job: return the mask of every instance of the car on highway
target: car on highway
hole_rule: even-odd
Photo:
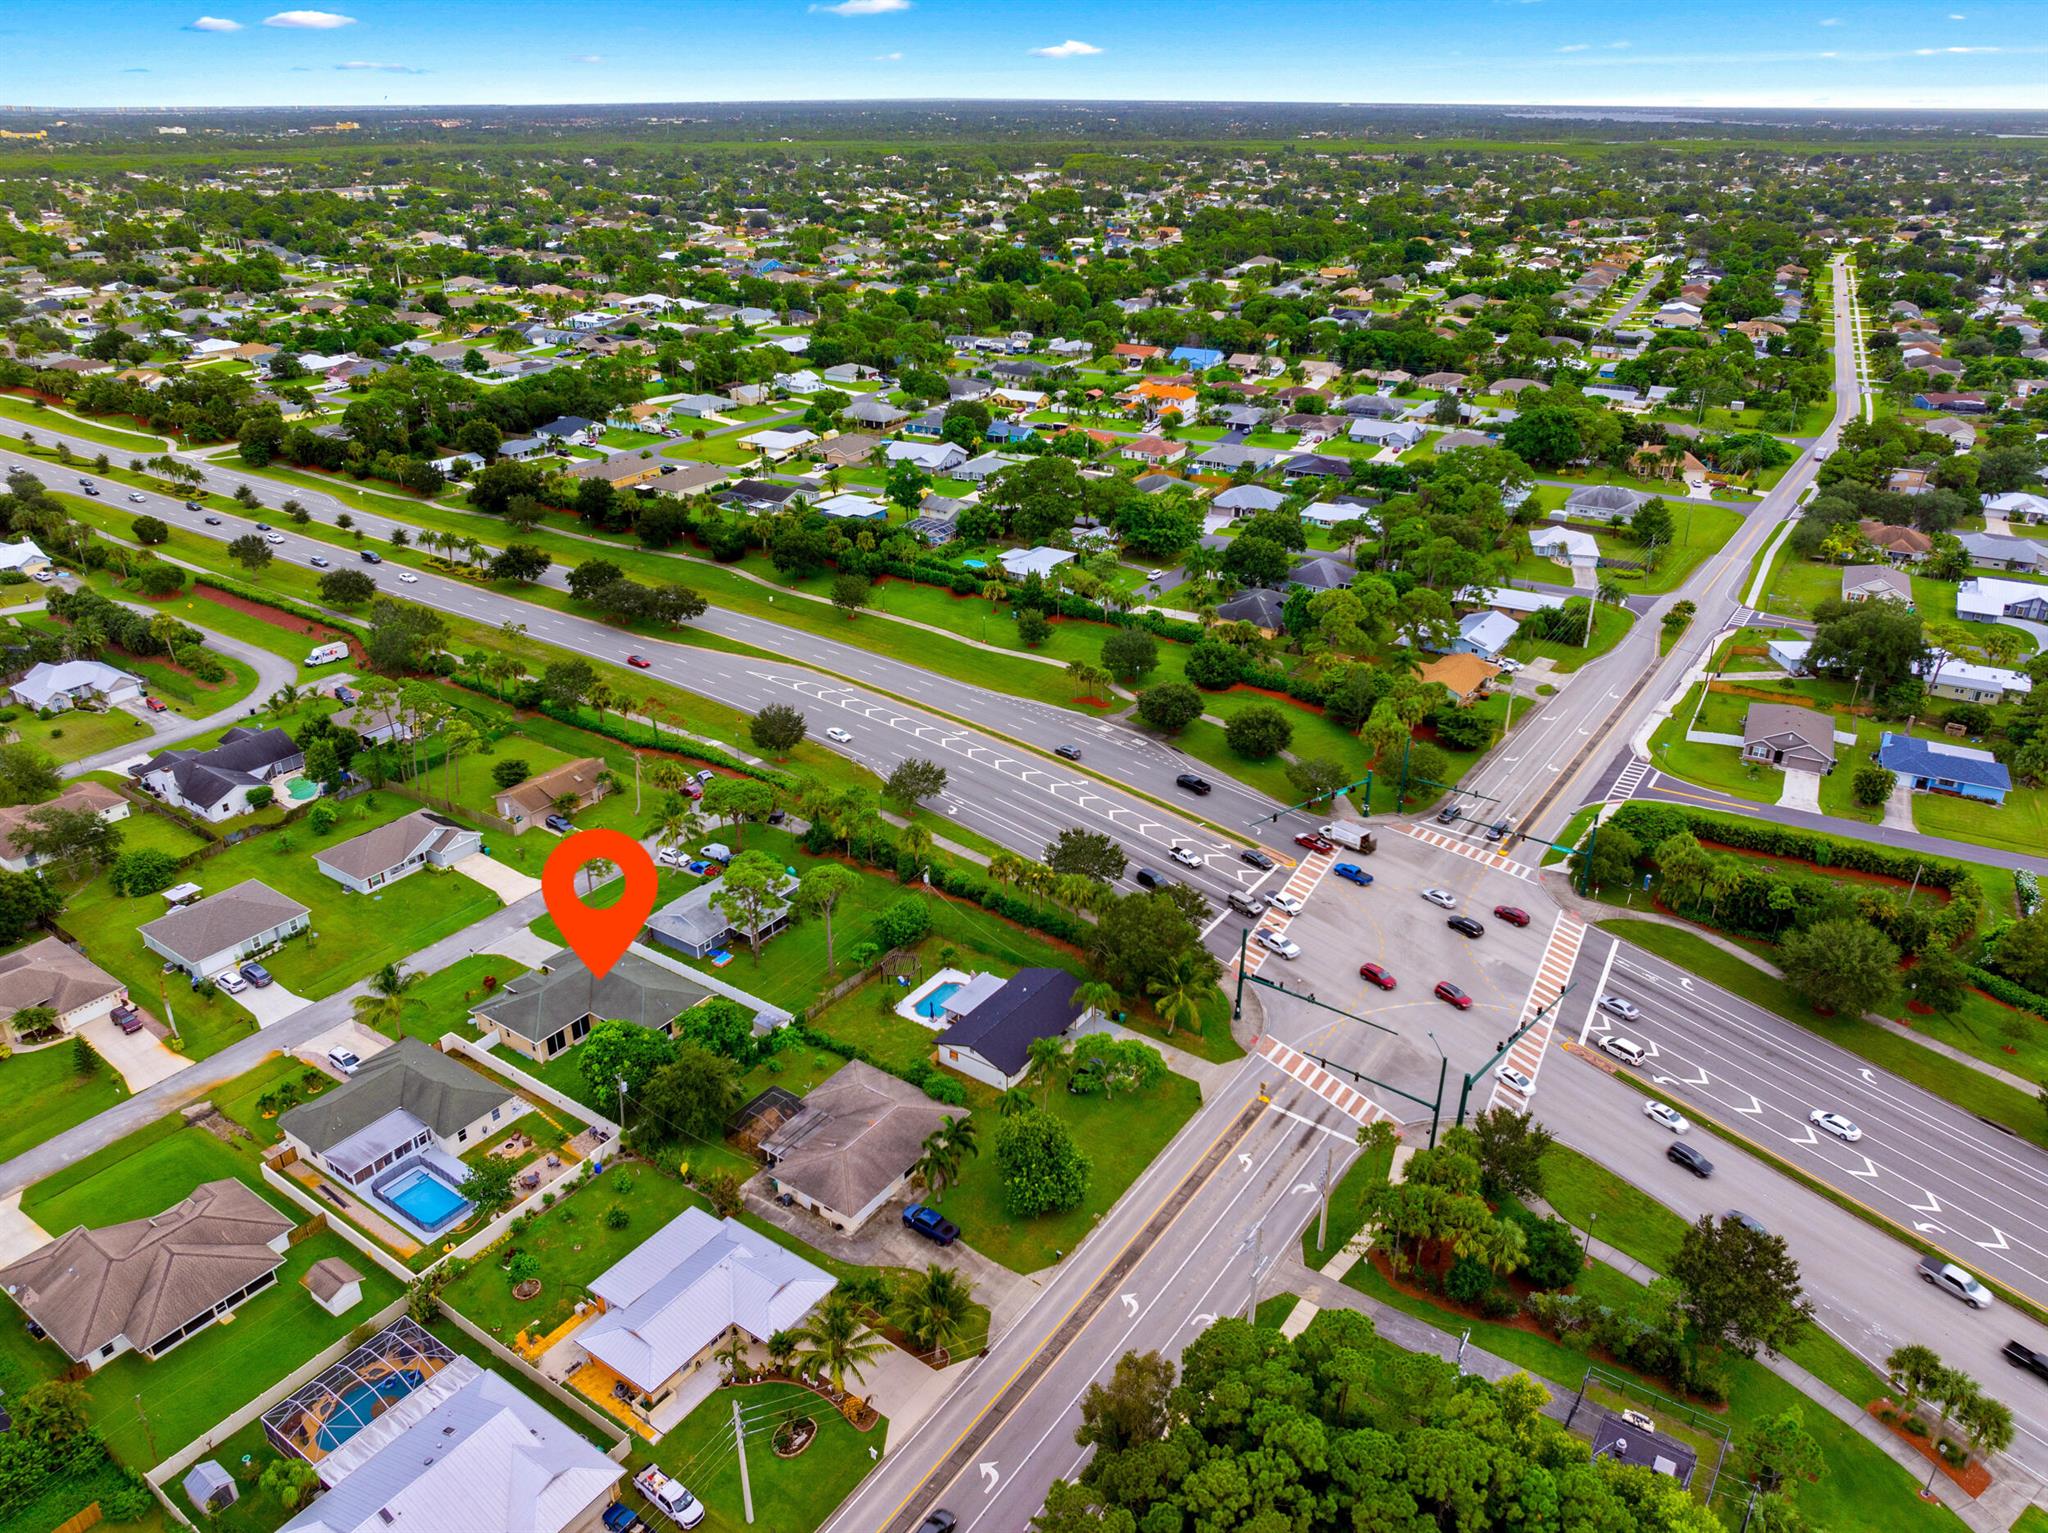
[[[1520,1069],[1508,1064],[1502,1064],[1495,1072],[1496,1078],[1503,1084],[1525,1098],[1533,1095],[1535,1088],[1534,1079]]]
[[[1684,1134],[1689,1128],[1689,1121],[1669,1104],[1653,1099],[1645,1100],[1643,1111],[1645,1117],[1677,1134]]]
[[[82,486],[82,493],[86,496],[94,498],[98,498],[102,495],[100,489],[95,485],[89,483]]]
[[[1452,930],[1472,939],[1477,939],[1483,937],[1484,929],[1482,923],[1468,916],[1455,915],[1447,919],[1446,925]]]
[[[1521,908],[1507,905],[1499,905],[1493,908],[1493,916],[1507,924],[1519,927],[1527,927],[1531,920],[1529,914]]]
[[[273,530],[270,524],[264,523],[259,521],[253,524],[256,531],[261,532],[269,532]]]
[[[1862,1131],[1859,1126],[1845,1116],[1830,1110],[1816,1109],[1809,1113],[1809,1123],[1846,1143],[1858,1142],[1862,1137]]]
[[[1203,859],[1189,848],[1181,845],[1174,845],[1170,850],[1170,858],[1181,866],[1198,869],[1203,866]]]
[[[1305,905],[1300,899],[1284,892],[1276,892],[1269,896],[1268,903],[1272,908],[1291,916],[1300,915]]]
[[[1484,839],[1490,844],[1502,841],[1510,834],[1511,823],[1504,819],[1496,822],[1487,829]]]
[[[1739,1209],[1728,1209],[1722,1216],[1724,1222],[1733,1222],[1758,1235],[1768,1234],[1766,1227],[1758,1220]]]
[[[1366,962],[1359,967],[1360,978],[1384,991],[1393,991],[1396,987],[1396,979],[1394,975],[1377,962]]]
[[[283,545],[286,540],[284,535],[274,532],[264,534],[264,540],[266,544],[275,545]]]
[[[1133,881],[1141,887],[1147,889],[1156,889],[1162,886],[1162,878],[1153,870],[1142,866],[1134,869],[1132,873]]]
[[[652,663],[646,658],[638,654],[629,654],[626,658],[626,663],[630,666],[637,669],[650,669]]]
[[[274,983],[274,978],[262,964],[252,960],[244,963],[240,967],[240,974],[247,981],[258,988],[264,988]]]
[[[1249,847],[1240,851],[1239,860],[1259,870],[1270,870],[1274,865],[1274,859],[1260,848]]]
[[[1071,744],[1062,744],[1054,747],[1054,755],[1070,761],[1079,761],[1083,754],[1078,746]]]
[[[1994,1303],[1993,1295],[1975,1276],[1959,1266],[1932,1255],[1920,1257],[1917,1269],[1923,1280],[1965,1302],[1975,1309],[1987,1309]]]
[[[1337,863],[1330,869],[1335,877],[1359,887],[1370,887],[1374,881],[1373,876],[1354,863]]]
[[[370,564],[378,564],[382,562],[382,555],[373,550],[364,549],[359,552],[359,558],[362,562]]]
[[[958,1526],[958,1520],[953,1512],[945,1508],[937,1508],[926,1517],[919,1527],[918,1533],[954,1533]]]
[[[318,568],[325,568],[329,566],[330,561],[323,555],[315,554],[310,557],[309,562],[311,566]]]
[[[1458,1010],[1469,1010],[1474,1003],[1472,997],[1457,986],[1447,981],[1440,981],[1433,988],[1433,995],[1438,999],[1446,1002]]]
[[[1335,843],[1320,835],[1312,832],[1301,832],[1294,837],[1295,844],[1316,853],[1331,854],[1336,850]]]
[[[419,578],[417,574],[411,571],[399,571],[398,578],[402,583],[417,583]]]
[[[1638,1006],[1619,995],[1603,994],[1598,1001],[1600,1009],[1627,1021],[1637,1020],[1641,1015]]]
[[[237,994],[246,988],[246,982],[237,970],[229,969],[214,977],[214,983],[220,989],[232,994]]]
[[[1691,1144],[1680,1141],[1675,1141],[1666,1148],[1666,1159],[1690,1171],[1699,1179],[1705,1179],[1712,1175],[1713,1167],[1711,1161]]]
[[[146,503],[146,496],[139,492],[131,492],[127,498],[131,503],[142,504]]]
[[[88,489],[94,487],[95,481],[87,477],[79,477],[76,482],[80,487]]]
[[[923,1204],[910,1204],[904,1211],[901,1222],[913,1232],[943,1247],[951,1245],[960,1235],[959,1226]]]
[[[1599,1039],[1597,1046],[1605,1053],[1623,1063],[1633,1066],[1641,1065],[1646,1053],[1641,1045],[1623,1036],[1610,1034]]]
[[[827,738],[842,744],[849,744],[853,741],[850,733],[837,726],[832,726],[825,731]]]
[[[187,500],[184,504],[185,509],[193,511],[203,511],[204,508],[201,502],[194,500]]]
[[[160,699],[152,695],[145,695],[143,700],[148,710],[154,713],[159,713],[167,711],[167,705]]]
[[[568,834],[573,828],[573,823],[568,817],[558,814],[550,814],[545,819],[544,824],[548,829],[564,835]]]
[[[204,518],[205,524],[211,526],[218,526],[223,525],[222,517],[209,515]]]
[[[2044,1381],[2048,1381],[2048,1354],[2037,1352],[2016,1340],[2008,1340],[2002,1349],[2002,1354],[2011,1365],[2030,1372]]]
[[[1435,817],[1437,824],[1449,824],[1454,823],[1462,817],[1463,809],[1461,803],[1453,802],[1440,809]]]
[[[1257,934],[1257,938],[1264,947],[1290,961],[1299,957],[1301,952],[1300,946],[1282,933],[1269,929],[1260,929]]]
[[[1198,795],[1208,795],[1212,790],[1211,784],[1205,779],[1194,773],[1183,773],[1178,775],[1175,780],[1178,787]]]
[[[1421,897],[1433,904],[1447,910],[1456,909],[1456,896],[1445,889],[1432,887],[1421,890]]]

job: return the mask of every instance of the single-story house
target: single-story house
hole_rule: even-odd
[[[1351,421],[1345,434],[1354,442],[1375,444],[1383,448],[1391,446],[1398,451],[1406,451],[1421,442],[1426,434],[1426,427],[1413,421],[1381,419],[1363,416]]]
[[[1987,513],[1993,513],[2009,519],[2031,523],[2048,522],[2048,497],[2034,492],[2000,492],[1983,498],[1983,506]]]
[[[599,1020],[621,1020],[672,1036],[678,1015],[724,989],[631,949],[601,978],[579,957],[564,949],[549,957],[539,969],[505,984],[469,1010],[472,1023],[480,1032],[495,1032],[502,1046],[542,1063],[581,1041]]]
[[[210,821],[224,820],[249,811],[251,794],[260,788],[275,789],[304,769],[304,756],[299,746],[280,728],[253,729],[239,726],[227,730],[216,745],[206,750],[172,749],[161,752],[132,771],[140,785],[167,803]]]
[[[603,457],[577,461],[565,471],[568,477],[578,480],[602,479],[618,490],[635,488],[657,479],[676,466],[675,461],[656,456],[650,449],[612,453]]]
[[[140,699],[145,691],[139,678],[93,659],[38,663],[9,688],[13,702],[37,711],[63,711],[82,706],[110,707]]]
[[[1155,467],[1168,465],[1180,461],[1188,452],[1187,444],[1151,435],[1144,435],[1125,441],[1119,451],[1119,456],[1126,460],[1144,463]]]
[[[1841,596],[1844,601],[1886,600],[1912,607],[1913,599],[1910,579],[1904,571],[1889,564],[1850,566],[1844,568],[1841,580]]]
[[[1356,575],[1355,568],[1347,562],[1332,555],[1314,555],[1301,560],[1287,574],[1287,584],[1317,591],[1335,590],[1349,587]]]
[[[16,1013],[34,1007],[48,1007],[55,1013],[57,1026],[68,1035],[129,1001],[125,984],[93,963],[83,952],[50,935],[0,956],[0,1023],[12,1024]]]
[[[1957,615],[1962,620],[1995,622],[2008,617],[2037,622],[2048,622],[2048,585],[1989,577],[1974,577],[1960,582],[1957,589]]]
[[[1261,587],[1243,589],[1215,610],[1219,622],[1249,622],[1271,636],[1281,631],[1284,599],[1280,592]]]
[[[1168,361],[1181,364],[1193,371],[1203,371],[1222,364],[1225,354],[1217,348],[1190,346],[1179,346],[1172,349],[1168,355]]]
[[[884,431],[893,429],[909,418],[909,412],[879,397],[870,395],[854,400],[842,413],[843,418],[864,426],[869,426]]]
[[[2048,543],[2040,539],[1976,532],[1964,532],[1956,535],[1973,567],[2013,572],[2048,573]]]
[[[1038,1038],[1065,1035],[1082,1014],[1074,998],[1079,982],[1067,971],[1048,968],[1026,968],[1005,981],[987,974],[977,975],[942,1003],[942,1014],[950,1025],[935,1041],[941,1063],[1003,1091],[1020,1083],[1030,1068],[1029,1047]]]
[[[1752,703],[1747,711],[1743,733],[1743,755],[1748,759],[1785,768],[1823,774],[1831,772],[1836,764],[1832,716],[1819,710],[1787,704]]]
[[[32,577],[52,569],[51,561],[33,541],[27,539],[16,541],[0,541],[0,570],[13,570]]]
[[[1076,558],[1074,551],[1042,546],[1029,549],[1008,549],[999,554],[999,561],[1005,574],[1013,579],[1022,580],[1033,574],[1048,576],[1057,568]]]
[[[571,812],[597,802],[608,792],[609,772],[600,758],[588,757],[568,762],[496,794],[495,803],[497,815],[511,824],[517,835],[554,813],[557,800],[572,796],[575,801]]]
[[[466,1145],[486,1139],[494,1125],[513,1122],[526,1109],[510,1088],[440,1052],[419,1039],[408,1036],[364,1059],[350,1078],[282,1114],[276,1121],[285,1142],[331,1177],[349,1187],[362,1187],[384,1172],[429,1150],[458,1159]]]
[[[52,811],[91,812],[110,824],[125,819],[131,813],[128,800],[102,784],[80,780],[67,786],[55,798],[43,803],[0,807],[0,867],[11,872],[27,872],[45,860],[40,853],[26,850],[17,844],[14,834],[25,825],[33,825],[43,815]]]
[[[310,912],[302,905],[252,878],[222,891],[178,907],[138,928],[144,945],[196,980],[213,976],[231,966],[264,953],[310,925]]]
[[[878,435],[861,432],[845,432],[824,441],[820,461],[827,467],[857,467],[865,464],[876,449],[882,446],[882,438]]]
[[[1926,678],[1926,688],[1929,695],[1951,700],[1997,705],[2013,697],[2031,694],[2032,682],[2025,672],[2008,668],[1964,662],[1938,649],[1930,651],[1929,662],[1919,669]]]
[[[710,1360],[715,1346],[737,1331],[759,1342],[796,1327],[837,1284],[834,1276],[734,1219],[719,1220],[700,1209],[688,1208],[589,1284],[605,1308],[575,1332],[575,1342],[658,1406]]]
[[[1261,472],[1284,454],[1275,449],[1220,442],[1208,448],[1193,460],[1194,466],[1206,471],[1230,474],[1244,468]]]
[[[1858,522],[1859,532],[1872,546],[1882,551],[1894,562],[1919,564],[1931,553],[1932,543],[1929,536],[1915,528],[1866,519]]]
[[[786,929],[791,917],[787,906],[769,913],[753,932],[737,928],[726,912],[713,902],[720,891],[717,881],[700,882],[648,918],[647,931],[651,941],[690,958],[702,959],[717,951],[768,941]],[[778,891],[786,897],[789,891],[789,880],[785,877]]]
[[[935,443],[900,441],[891,441],[884,444],[884,453],[890,464],[907,461],[928,474],[946,474],[965,463],[969,455],[959,444],[948,441]]]
[[[0,1270],[0,1286],[72,1361],[94,1371],[130,1350],[153,1360],[227,1316],[246,1299],[273,1285],[296,1220],[284,1215],[242,1181],[226,1178],[201,1184],[188,1197],[158,1214],[96,1229],[79,1226]]]
[[[785,508],[793,502],[800,503],[808,497],[802,486],[757,479],[741,479],[728,486],[721,498],[736,509],[756,513],[771,513]]]
[[[1562,607],[1568,599],[1565,595],[1510,586],[1476,587],[1460,589],[1455,598],[1456,603],[1489,608],[1510,617]]]
[[[816,433],[801,428],[793,430],[766,429],[750,433],[739,438],[741,444],[751,448],[770,460],[780,460],[819,440]]]
[[[822,498],[815,503],[815,510],[828,518],[845,520],[849,519],[883,521],[887,520],[887,504],[871,497],[851,492],[843,492]]]
[[[1769,659],[1789,674],[1796,676],[1807,674],[1807,661],[1812,645],[1812,640],[1800,638],[1774,638],[1767,641],[1766,652]]]
[[[481,850],[481,833],[423,808],[314,854],[315,864],[321,872],[356,893],[367,893],[427,867],[446,868]]]
[[[686,395],[667,404],[671,414],[700,419],[722,414],[737,407],[733,400],[722,395],[698,393]]]
[[[1911,790],[1946,794],[2002,805],[2012,785],[2009,772],[1990,752],[1946,742],[1923,740],[1886,731],[1881,736],[1877,763],[1905,780]]]
[[[930,1134],[966,1111],[936,1102],[921,1090],[860,1060],[852,1060],[806,1095],[798,1112],[761,1144],[773,1191],[820,1215],[837,1230],[852,1233],[903,1190]]]
[[[1501,673],[1500,667],[1472,653],[1455,653],[1436,658],[1423,666],[1418,673],[1418,679],[1425,684],[1434,683],[1444,686],[1458,706],[1470,706],[1484,696],[1490,682]]]
[[[1574,568],[1592,568],[1597,566],[1600,556],[1598,544],[1591,534],[1579,530],[1558,526],[1532,528],[1529,535],[1532,551],[1537,555]]]
[[[1519,632],[1520,623],[1502,613],[1488,609],[1467,613],[1459,619],[1459,635],[1452,643],[1448,653],[1476,655],[1485,660],[1497,662]]]
[[[1258,485],[1244,484],[1231,486],[1215,496],[1211,503],[1214,509],[1230,512],[1234,519],[1242,519],[1264,511],[1277,509],[1285,503],[1287,497],[1279,491]]]
[[[1568,496],[1563,509],[1566,519],[1606,522],[1619,522],[1628,520],[1639,507],[1654,497],[1646,493],[1609,485],[1596,485],[1577,488]]]
[[[1283,476],[1290,483],[1306,478],[1349,478],[1353,459],[1305,451],[1286,458],[1279,468]]]

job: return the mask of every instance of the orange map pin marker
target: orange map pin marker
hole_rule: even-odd
[[[654,908],[658,882],[656,869],[644,847],[621,831],[601,828],[574,832],[563,838],[546,859],[541,880],[545,904],[568,944],[596,977],[604,977],[623,955]],[[624,874],[624,895],[609,907],[593,908],[582,901],[576,889],[576,876],[583,867],[600,860],[614,864]]]

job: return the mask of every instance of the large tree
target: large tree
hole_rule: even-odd
[[[995,1137],[994,1150],[1005,1211],[1017,1219],[1075,1208],[1085,1196],[1092,1176],[1092,1159],[1077,1145],[1063,1120],[1039,1107],[1001,1120]]]
[[[726,868],[709,901],[735,929],[747,937],[755,964],[759,964],[760,930],[789,904],[784,889],[789,880],[780,861],[759,850],[740,852]]]
[[[1787,933],[1779,944],[1778,960],[1788,983],[1814,1007],[1853,1016],[1889,1009],[1899,994],[1899,948],[1870,922],[1850,915],[1821,920],[1809,927]]]
[[[1088,951],[1095,973],[1114,982],[1123,994],[1143,994],[1154,981],[1176,973],[1181,960],[1187,959],[1203,971],[1202,977],[1213,980],[1220,966],[1201,944],[1198,926],[1181,904],[1164,891],[1121,896],[1102,911],[1088,938]]]
[[[1704,1215],[1688,1228],[1667,1274],[1681,1286],[1681,1306],[1700,1341],[1726,1345],[1748,1357],[1762,1350],[1775,1355],[1799,1337],[1812,1317],[1813,1305],[1802,1296],[1800,1271],[1782,1239],[1738,1219]]]
[[[807,719],[800,710],[788,704],[770,703],[761,708],[749,722],[749,738],[757,748],[783,759],[805,739],[807,732]]]
[[[1043,861],[1055,874],[1077,874],[1103,884],[1113,883],[1122,876],[1127,865],[1126,855],[1114,838],[1104,833],[1071,827],[1061,831],[1045,849]]]
[[[628,1124],[637,1138],[660,1144],[717,1144],[722,1140],[728,1122],[740,1102],[739,1074],[732,1062],[696,1044],[674,1045],[672,1059],[651,1072],[642,1089],[629,1095],[627,1105]]]
[[[577,1063],[585,1081],[599,1099],[614,1107],[621,1078],[629,1095],[636,1095],[653,1073],[676,1058],[676,1044],[665,1034],[629,1021],[610,1019],[597,1021],[576,1053]]]
[[[883,786],[883,795],[911,813],[925,800],[944,792],[948,782],[948,772],[944,766],[926,759],[912,757],[901,761],[890,773]]]

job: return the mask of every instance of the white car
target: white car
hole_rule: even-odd
[[[1633,1021],[1640,1017],[1639,1008],[1633,1003],[1617,995],[1603,995],[1598,1002],[1599,1008],[1625,1020]]]
[[[1439,888],[1427,888],[1421,892],[1421,897],[1439,907],[1447,910],[1456,909],[1456,896],[1449,891]]]
[[[679,848],[672,846],[662,846],[656,854],[656,861],[662,864],[670,866],[681,866],[687,860],[688,854]]]
[[[1176,845],[1171,848],[1169,855],[1174,862],[1189,868],[1199,868],[1203,866],[1203,859],[1185,846]]]
[[[1153,569],[1147,572],[1147,579],[1151,582],[1155,582],[1163,578],[1165,572],[1160,569]]]
[[[1257,934],[1257,938],[1263,946],[1289,960],[1297,958],[1301,952],[1300,946],[1281,933],[1268,929],[1261,929]]]
[[[246,983],[238,972],[232,969],[215,976],[214,983],[220,989],[232,994],[240,993],[246,987]]]
[[[1525,1098],[1533,1095],[1535,1084],[1531,1077],[1511,1065],[1504,1064],[1494,1073],[1499,1081]]]
[[[825,732],[828,739],[841,744],[851,744],[852,736],[842,728],[834,726],[828,728]]]
[[[1816,1109],[1809,1113],[1809,1122],[1823,1131],[1845,1142],[1853,1143],[1862,1139],[1862,1131],[1858,1125],[1841,1114],[1826,1110]]]
[[[403,583],[417,583],[419,578],[416,573],[409,571],[400,571],[397,578]]]
[[[142,494],[138,492],[131,492],[127,498],[131,503],[141,504],[146,503],[146,497]]]
[[[1269,906],[1290,916],[1300,915],[1304,907],[1301,899],[1284,893],[1273,893],[1268,899]]]
[[[267,544],[276,545],[283,545],[286,540],[284,535],[274,532],[264,534],[264,540]]]
[[[1511,674],[1518,672],[1523,668],[1523,662],[1506,657],[1502,657],[1497,664],[1502,671]]]
[[[1645,1100],[1643,1112],[1646,1117],[1677,1134],[1686,1133],[1689,1127],[1688,1120],[1668,1104],[1653,1099]]]

